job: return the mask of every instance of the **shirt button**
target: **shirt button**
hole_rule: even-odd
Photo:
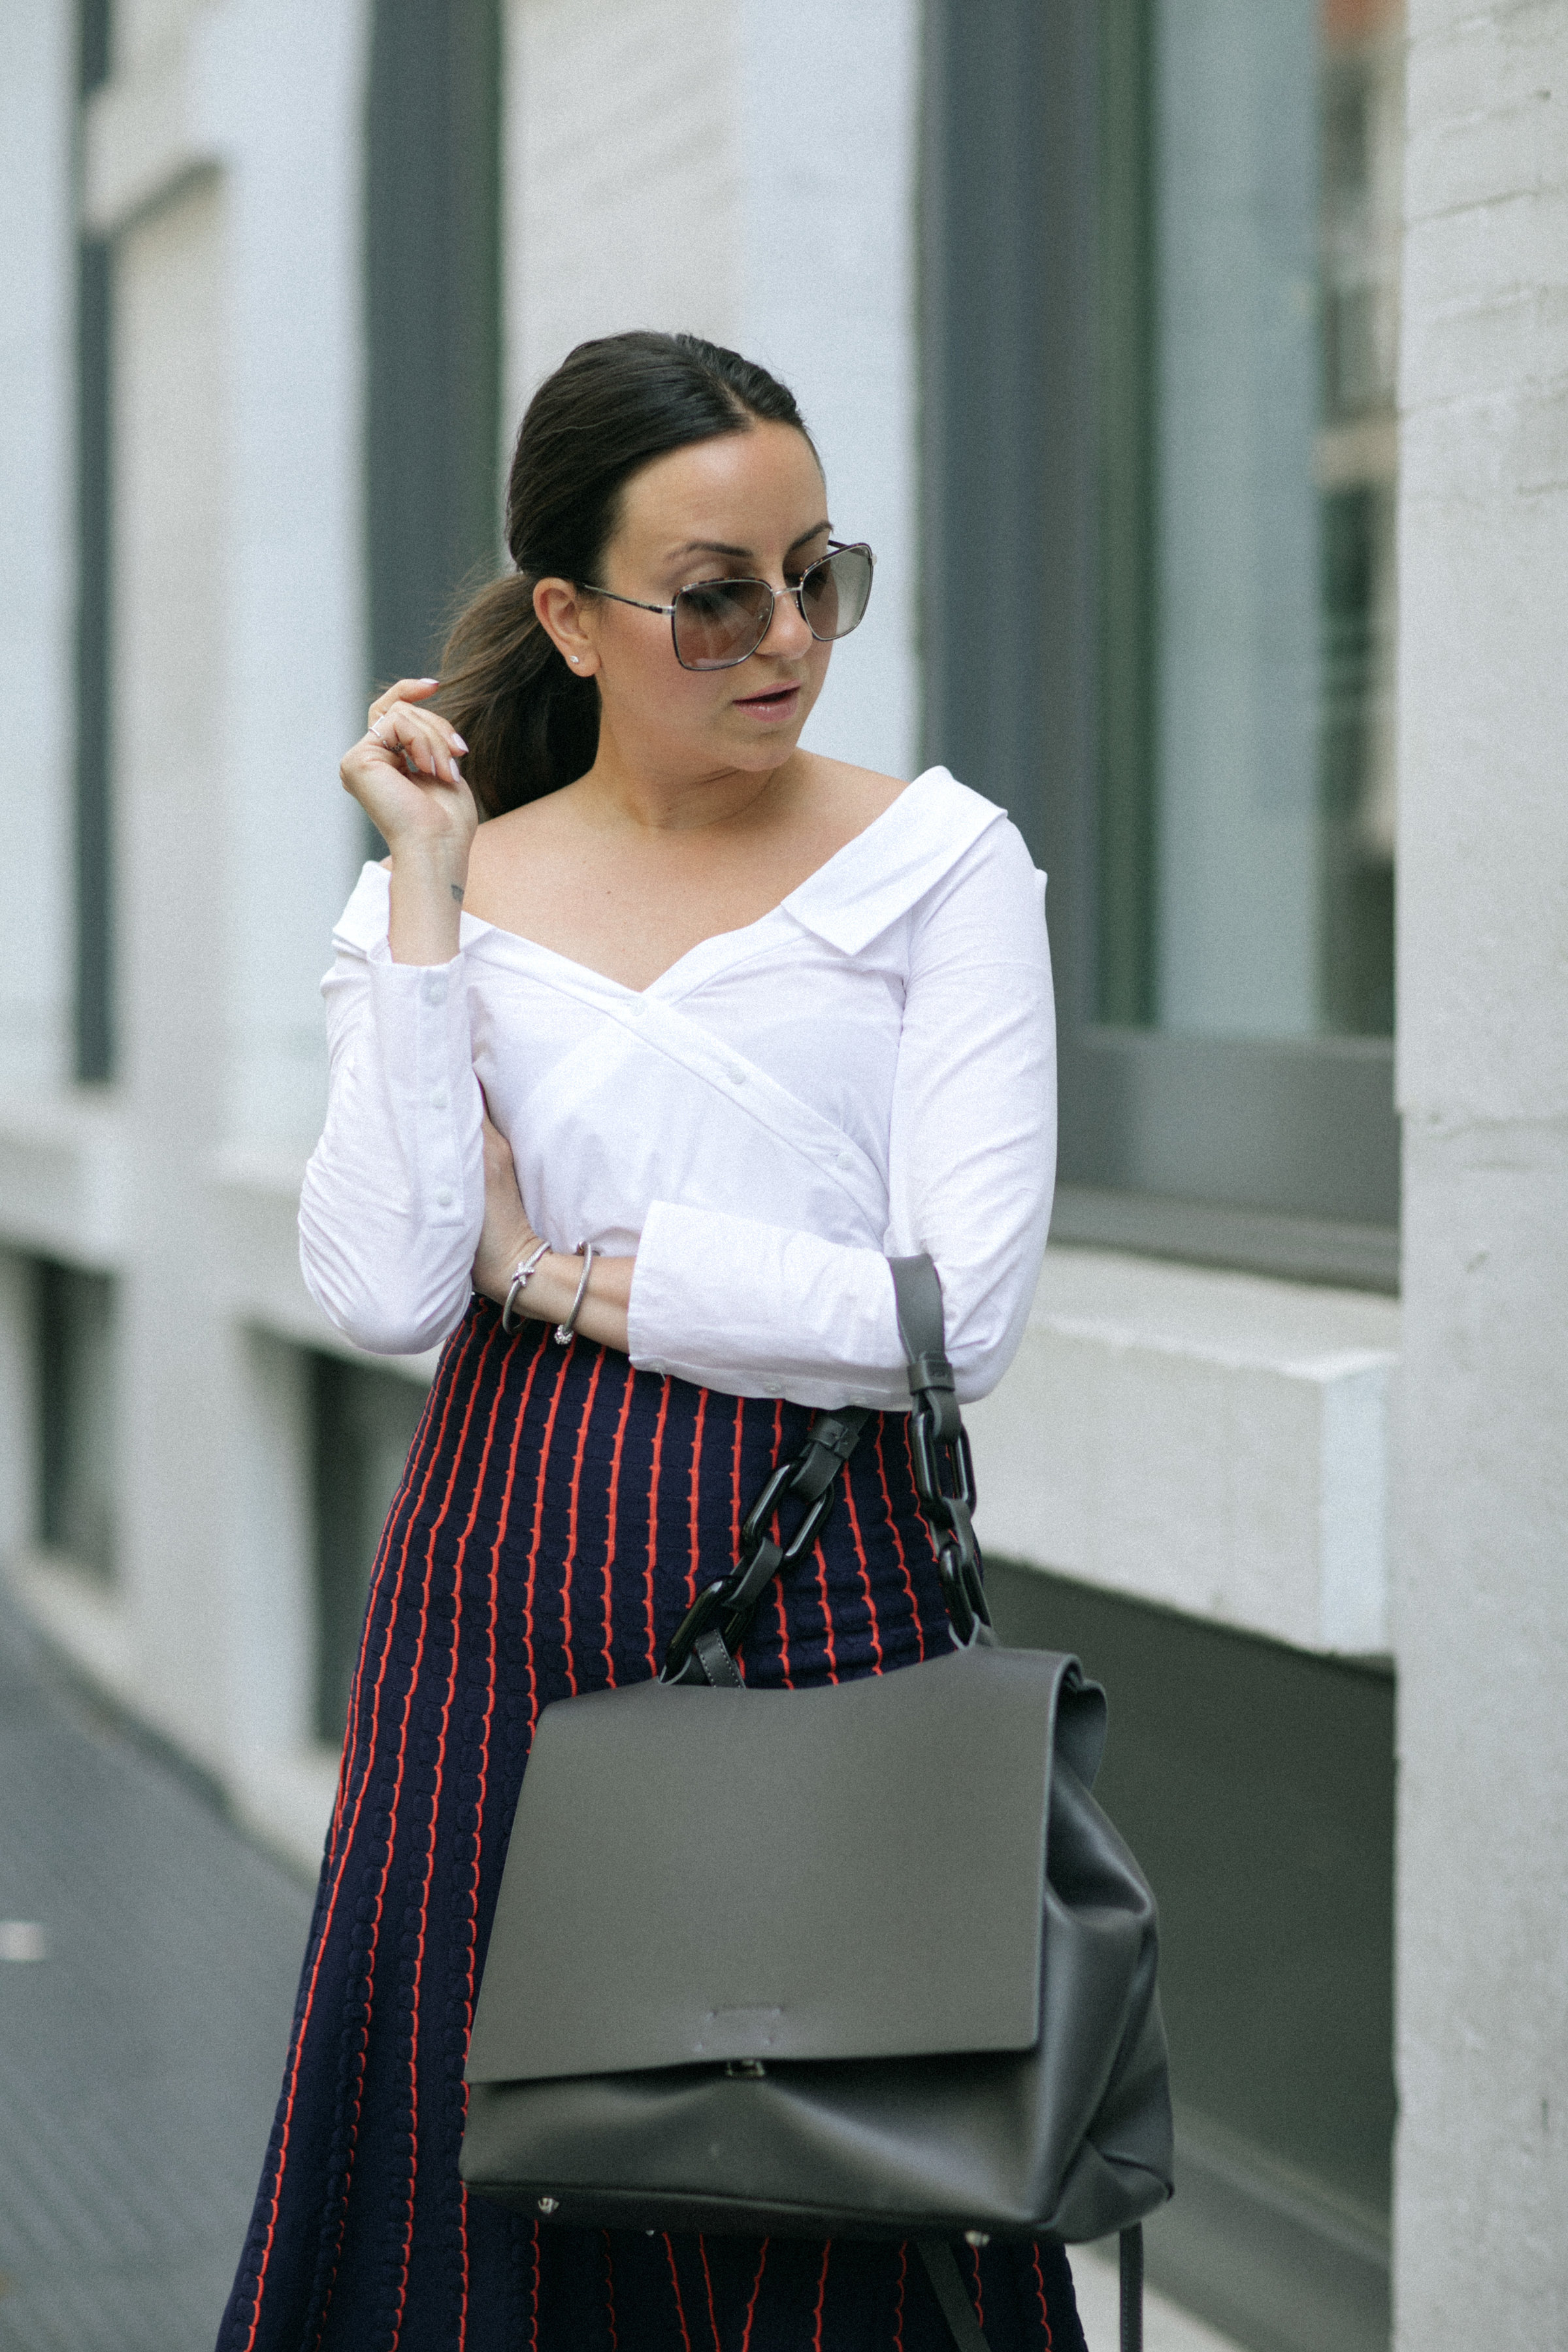
[[[665,1373],[665,1365],[660,1361],[649,1360],[644,1368],[652,1375],[662,1377]]]
[[[837,1155],[836,1165],[840,1171],[847,1171],[852,1165],[852,1159],[850,1153],[846,1150],[839,1150]]]
[[[451,1189],[444,1187],[437,1191],[436,1196],[437,1205],[443,1209],[449,1209],[453,1204],[455,1196]]]
[[[437,1111],[443,1111],[447,1108],[448,1097],[445,1089],[437,1088],[430,1096],[430,1107]]]
[[[737,1087],[742,1086],[746,1082],[746,1073],[744,1069],[739,1066],[732,1066],[728,1069],[727,1075],[731,1082]]]
[[[426,1003],[433,1007],[439,1007],[445,1004],[447,992],[447,982],[446,973],[436,971],[427,974],[424,982],[424,994]]]

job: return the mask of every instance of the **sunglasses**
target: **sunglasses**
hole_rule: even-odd
[[[587,593],[670,618],[674,650],[680,666],[693,671],[718,670],[743,663],[763,644],[771,627],[778,597],[767,582],[751,578],[718,578],[681,589],[671,604],[645,603],[586,583],[576,583]],[[815,640],[833,642],[849,634],[864,616],[872,584],[875,559],[868,544],[830,542],[831,553],[806,568],[797,583],[783,592],[794,598]]]

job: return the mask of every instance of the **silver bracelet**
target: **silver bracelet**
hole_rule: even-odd
[[[576,1321],[585,1297],[592,1265],[597,1254],[594,1244],[581,1243],[577,1245],[584,1254],[584,1264],[571,1309],[565,1320],[555,1328],[554,1339],[562,1346],[567,1345],[574,1336]]]
[[[514,1328],[513,1317],[516,1301],[525,1288],[530,1278],[550,1249],[550,1243],[542,1240],[531,1254],[517,1266],[511,1277],[502,1312],[502,1332],[510,1333]]]

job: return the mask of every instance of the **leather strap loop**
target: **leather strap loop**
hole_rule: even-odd
[[[940,2307],[959,2352],[989,2352],[987,2342],[966,2291],[951,2245],[944,2240],[921,2238],[915,2242]]]

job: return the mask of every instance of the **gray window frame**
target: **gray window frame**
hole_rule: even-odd
[[[1101,527],[1102,400],[1138,330],[1137,301],[1100,302],[1100,142],[1147,101],[1140,78],[1142,0],[928,0],[925,19],[921,243],[925,753],[1010,809],[1051,878],[1048,902],[1057,982],[1061,1125],[1057,1236],[1381,1288],[1396,1287],[1400,1154],[1389,1039],[1219,1040],[1111,1025],[1095,1018],[1105,965],[1117,945],[1099,936],[1096,877],[1110,827],[1141,823],[1138,706],[1100,672],[1101,599],[1138,551]],[[1102,797],[1102,710],[1114,698],[1124,738],[1108,764],[1122,783]],[[1117,437],[1122,463],[1137,467],[1137,419]],[[1123,52],[1105,73],[1102,42]]]
[[[501,12],[499,0],[373,0],[364,118],[365,494],[369,676],[375,692],[399,677],[432,673],[460,591],[495,574],[500,543]]]

